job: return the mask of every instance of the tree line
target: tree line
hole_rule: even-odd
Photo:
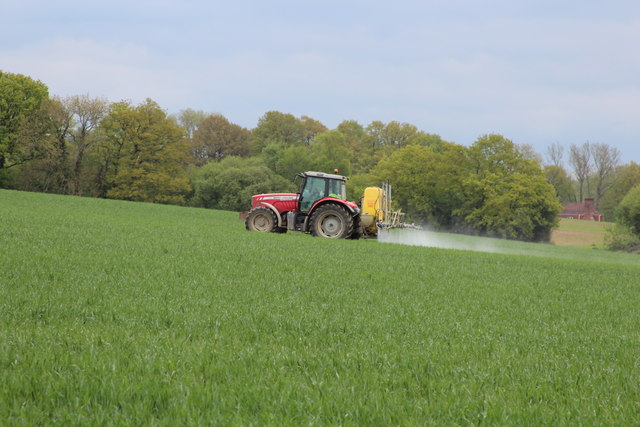
[[[252,130],[233,123],[222,115],[187,109],[170,116],[150,98],[138,105],[125,101],[111,103],[105,99],[86,95],[50,97],[46,85],[29,77],[0,71],[0,186],[4,188],[233,210],[247,210],[252,193],[296,190],[291,179],[302,170],[334,171],[352,177],[348,184],[349,195],[357,200],[364,188],[388,180],[393,184],[395,200],[411,220],[450,230],[526,240],[547,241],[563,203],[593,197],[605,215],[612,215],[627,193],[640,182],[640,167],[635,163],[620,165],[620,152],[606,144],[588,143],[568,147],[568,170],[564,163],[565,148],[558,143],[550,145],[545,161],[530,146],[516,144],[500,134],[482,135],[469,147],[450,142],[407,123],[374,121],[366,125],[347,119],[332,130],[313,118],[274,111],[266,112]]]

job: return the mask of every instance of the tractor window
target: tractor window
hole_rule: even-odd
[[[324,197],[325,197],[325,184],[326,180],[322,178],[312,177],[307,177],[306,181],[301,197],[301,203],[300,207],[301,211],[305,212],[310,210],[314,203]]]
[[[328,181],[328,195],[340,199],[346,199],[346,195],[344,190],[345,186],[343,181],[332,179]]]

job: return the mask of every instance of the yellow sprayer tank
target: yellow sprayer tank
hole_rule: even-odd
[[[361,221],[363,226],[374,232],[376,231],[376,223],[384,221],[384,192],[382,188],[376,187],[367,187],[364,192],[362,203]]]

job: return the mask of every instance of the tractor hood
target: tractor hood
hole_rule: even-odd
[[[276,200],[283,201],[287,201],[296,200],[299,198],[299,194],[293,193],[268,193],[262,194],[252,196],[253,202],[260,201]]]

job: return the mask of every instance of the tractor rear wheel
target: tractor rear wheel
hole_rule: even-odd
[[[343,206],[333,203],[329,203],[318,208],[313,214],[310,220],[310,231],[313,236],[332,238],[347,238],[353,235],[354,231],[354,221],[352,216]]]
[[[250,231],[269,232],[277,232],[279,229],[277,225],[277,218],[275,214],[271,209],[264,207],[258,207],[248,213],[245,223],[246,229]]]

